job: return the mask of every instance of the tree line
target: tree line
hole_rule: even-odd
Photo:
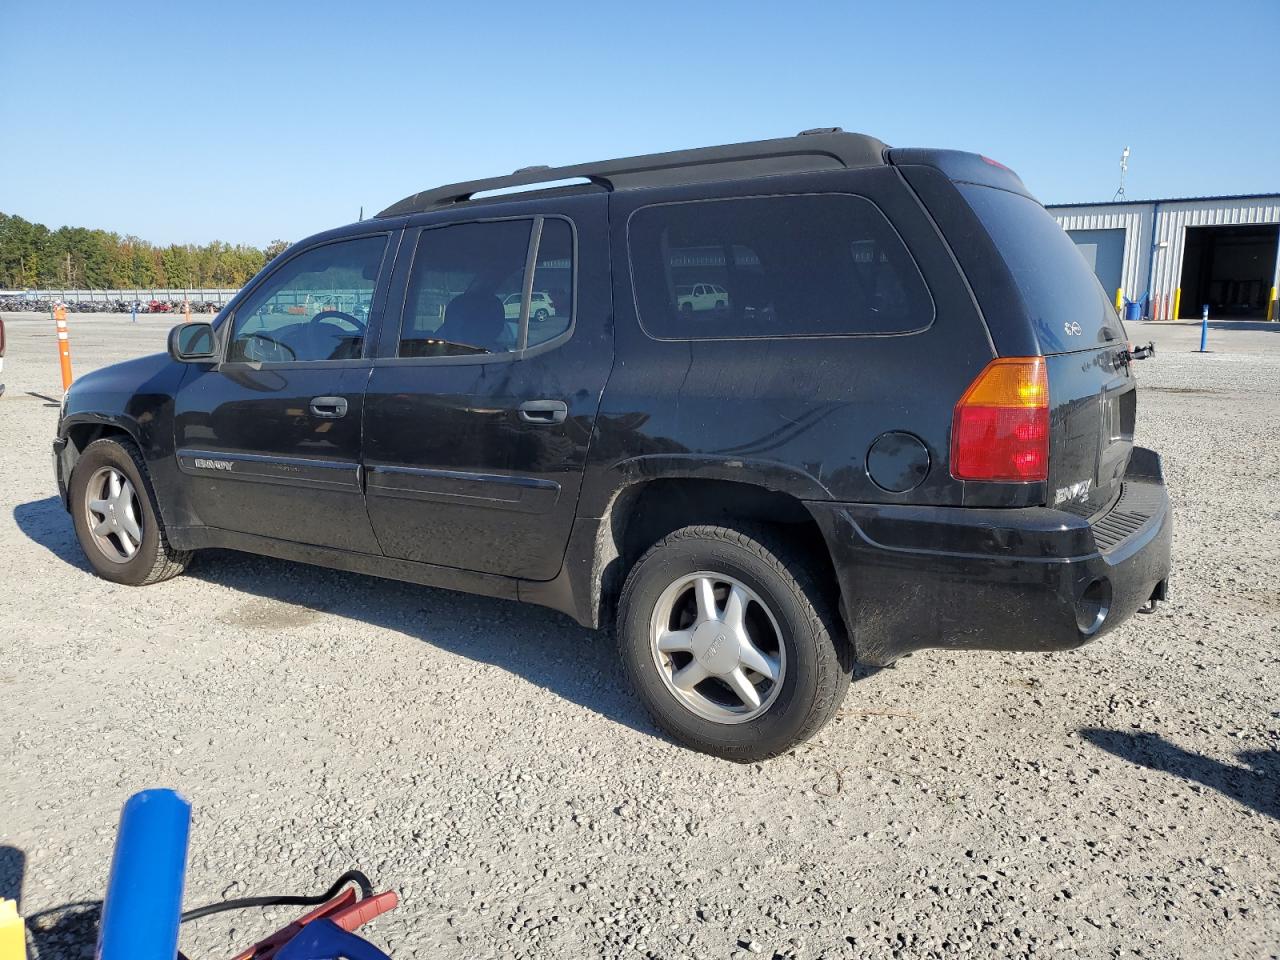
[[[277,239],[264,249],[215,241],[205,245],[173,244],[161,247],[139,238],[98,229],[64,226],[52,231],[47,226],[0,212],[0,289],[102,289],[210,287],[235,288],[243,285],[289,243]]]

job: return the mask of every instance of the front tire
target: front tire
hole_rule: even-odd
[[[133,586],[148,585],[172,578],[184,570],[190,559],[190,552],[176,550],[169,545],[159,518],[154,495],[141,453],[131,440],[107,438],[92,442],[77,461],[70,480],[69,498],[75,530],[83,551],[96,574],[107,580]]]
[[[828,594],[811,564],[770,532],[692,525],[675,531],[650,549],[630,571],[619,602],[617,634],[622,660],[636,692],[660,727],[677,740],[697,750],[741,763],[777,756],[812,736],[837,712],[849,685],[853,657]]]

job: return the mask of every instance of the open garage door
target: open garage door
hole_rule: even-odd
[[[1114,298],[1116,291],[1121,285],[1125,240],[1125,229],[1102,229],[1098,230],[1071,230],[1067,232],[1098,278],[1109,298]]]
[[[1267,302],[1275,272],[1280,226],[1269,225],[1187,227],[1180,286],[1182,290],[1180,318],[1199,318],[1203,304],[1208,304],[1211,317],[1219,319],[1265,319]]]

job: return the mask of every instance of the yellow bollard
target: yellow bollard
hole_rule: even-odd
[[[1123,288],[1117,288],[1115,298],[1115,308],[1118,314],[1122,314],[1123,306]]]
[[[58,304],[54,311],[63,390],[64,394],[69,388],[73,380],[69,347],[69,336],[66,318],[66,307]]]
[[[1267,321],[1270,322],[1280,319],[1277,316],[1277,287],[1273,286],[1270,291],[1270,295],[1267,307]]]
[[[1173,315],[1170,319],[1175,320],[1180,319],[1180,305],[1181,291],[1180,287],[1175,289]]]
[[[0,898],[0,960],[26,960],[25,943],[25,930],[23,922],[17,911],[16,901]]]

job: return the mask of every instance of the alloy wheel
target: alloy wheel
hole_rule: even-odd
[[[720,723],[732,724],[750,721],[768,711],[781,689],[786,667],[785,649],[775,615],[760,596],[736,578],[702,570],[680,578],[666,588],[655,606],[650,628],[651,651],[663,682],[680,703],[696,715]]]
[[[141,545],[143,537],[143,523],[141,507],[136,490],[129,478],[114,466],[100,467],[91,477],[86,488],[85,508],[87,525],[95,544],[103,556],[116,563],[126,563],[133,559]]]

